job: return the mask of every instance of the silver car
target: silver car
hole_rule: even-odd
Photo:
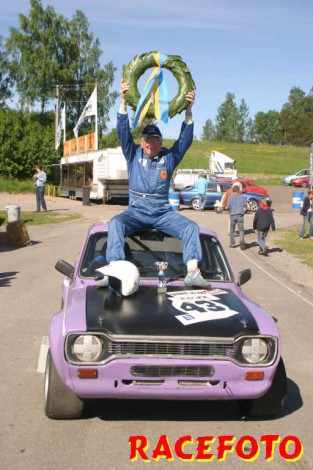
[[[282,182],[282,183],[287,185],[291,185],[291,181],[296,178],[298,177],[307,176],[310,174],[310,170],[308,169],[303,169],[299,171],[291,175],[290,175],[283,177]]]

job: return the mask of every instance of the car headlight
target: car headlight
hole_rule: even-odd
[[[268,356],[269,352],[269,346],[267,342],[263,339],[259,338],[250,338],[243,341],[242,348],[242,356],[247,363],[251,364],[255,364],[264,362]]]
[[[71,351],[72,355],[82,362],[94,362],[98,360],[102,353],[103,347],[102,343],[98,337],[93,335],[81,335],[76,338],[71,347]]]

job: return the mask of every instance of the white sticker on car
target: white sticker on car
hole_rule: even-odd
[[[240,312],[232,310],[226,305],[220,302],[220,298],[216,295],[228,293],[226,291],[218,290],[211,291],[203,290],[193,290],[189,291],[178,291],[167,293],[169,299],[172,303],[173,308],[177,311],[183,313],[180,315],[176,315],[176,318],[185,325],[202,322],[228,318],[228,317],[236,315]]]

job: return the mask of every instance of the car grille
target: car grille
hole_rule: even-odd
[[[215,372],[214,367],[210,366],[167,366],[163,365],[157,366],[141,366],[138,365],[131,367],[131,375],[138,377],[189,377],[212,377]]]
[[[233,358],[237,356],[239,344],[237,343],[196,343],[156,342],[134,341],[114,341],[109,339],[107,346],[108,346],[108,355],[121,356],[131,355],[132,356],[167,356],[165,357],[174,356],[186,357],[209,358],[213,357],[218,358]]]

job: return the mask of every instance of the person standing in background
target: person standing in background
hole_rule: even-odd
[[[267,201],[266,198],[261,198],[259,202],[259,207],[256,212],[254,216],[253,225],[253,229],[257,231],[259,250],[258,254],[262,255],[267,256],[268,252],[268,248],[265,244],[270,226],[274,232],[275,228],[275,223],[272,210],[270,207],[270,201]]]
[[[313,238],[313,191],[309,189],[308,194],[305,198],[304,198],[302,207],[300,213],[303,217],[303,224],[299,234],[299,238],[300,240],[304,238],[306,228],[308,224],[310,224],[310,228],[308,238],[309,236],[312,240]]]
[[[235,232],[236,224],[239,232],[240,246],[241,250],[245,250],[244,229],[244,216],[246,209],[246,198],[240,193],[239,186],[233,186],[233,194],[229,196],[226,207],[229,211],[230,219],[230,247],[235,247]]]
[[[242,191],[242,186],[240,182],[238,181],[234,181],[236,182],[233,182],[231,187],[225,191],[225,192],[222,197],[221,202],[223,210],[225,210],[229,196],[233,194],[233,189],[236,185],[239,189],[240,194]]]
[[[45,187],[47,179],[46,174],[43,170],[43,169],[42,165],[37,165],[36,170],[36,172],[34,176],[34,184],[36,188],[36,206],[37,204],[36,212],[41,212],[39,211],[47,212],[47,208],[45,200]]]
[[[206,191],[208,184],[205,173],[200,173],[198,179],[197,179],[195,187],[198,193],[199,203],[199,210],[202,211],[204,210],[206,198]]]

